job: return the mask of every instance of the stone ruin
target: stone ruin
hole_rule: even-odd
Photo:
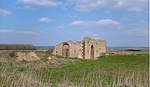
[[[29,61],[33,61],[40,60],[40,59],[35,53],[35,52],[24,53],[20,52],[16,52],[15,55],[15,57],[16,61],[20,61],[24,60]]]
[[[52,54],[55,55],[66,57],[70,57],[74,58],[77,57],[81,59],[95,59],[97,57],[101,56],[102,53],[106,53],[106,41],[104,40],[97,40],[86,37],[86,38],[83,39],[85,40],[74,42],[70,41],[66,42],[63,42],[57,45],[54,50]]]

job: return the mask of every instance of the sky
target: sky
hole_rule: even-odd
[[[107,42],[107,46],[125,46],[144,47],[148,47],[149,34],[148,11],[148,0],[0,0],[0,44],[31,44],[39,46],[53,46],[59,43],[70,40],[73,41],[79,41],[86,37],[90,37],[95,39],[106,40]]]

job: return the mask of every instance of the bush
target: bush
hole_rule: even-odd
[[[124,51],[140,51],[142,50],[136,49],[127,49]]]
[[[0,50],[36,50],[35,46],[34,46],[31,44],[0,44]]]
[[[47,50],[46,53],[48,54],[52,54],[54,49],[55,48],[51,48]]]
[[[17,52],[14,51],[9,54],[11,57],[15,57],[15,53]]]

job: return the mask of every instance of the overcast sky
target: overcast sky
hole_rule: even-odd
[[[90,37],[96,39],[101,39],[107,41],[107,46],[139,46],[148,47],[148,0],[0,0],[0,44],[32,44],[37,45],[52,46],[57,44],[63,41],[69,41],[67,40],[77,41],[81,40],[85,37]]]

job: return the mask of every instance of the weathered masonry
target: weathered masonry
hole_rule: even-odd
[[[101,55],[101,53],[105,53],[106,51],[106,41],[104,40],[97,40],[86,37],[86,38],[83,39],[85,40],[74,42],[70,41],[66,42],[63,42],[57,45],[54,50],[53,53],[55,55],[57,55],[65,57],[77,57],[83,59],[93,59]]]

